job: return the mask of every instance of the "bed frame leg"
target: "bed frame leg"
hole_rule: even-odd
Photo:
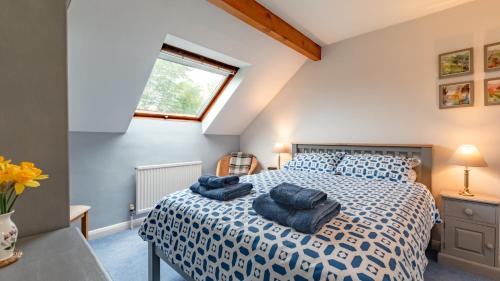
[[[148,281],[160,281],[160,258],[156,255],[155,250],[155,244],[151,242],[148,242]]]

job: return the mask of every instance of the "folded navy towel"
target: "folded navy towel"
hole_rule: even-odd
[[[205,184],[207,184],[209,179],[214,178],[216,178],[216,176],[212,175],[203,175],[199,177],[198,182],[201,184],[207,185]]]
[[[231,185],[224,186],[224,188],[209,188],[197,182],[198,183],[193,184],[190,188],[193,192],[198,193],[203,196],[209,198],[221,201],[226,201],[234,199],[240,197],[244,196],[250,193],[253,186],[251,183],[239,183]]]
[[[198,182],[196,182],[189,187],[189,188],[192,192],[197,193],[199,193],[199,189],[201,186],[202,185]]]
[[[209,188],[220,188],[225,187],[225,186],[239,183],[239,177],[237,176],[230,176],[220,177],[209,175],[202,175],[198,180],[199,183]]]
[[[256,212],[266,218],[277,222],[280,224],[291,227],[300,232],[313,234],[320,230],[324,224],[328,222],[339,213],[341,206],[338,202],[331,200],[326,200],[319,204],[315,208],[309,209],[299,210],[291,208],[291,207],[277,202],[272,199],[269,194],[264,194],[253,200],[253,207]]]
[[[321,191],[313,189],[308,188],[304,188],[293,184],[287,183],[283,183],[271,189],[270,193],[270,197],[276,202],[290,206],[296,209],[309,209],[313,208],[327,199],[327,194]]]

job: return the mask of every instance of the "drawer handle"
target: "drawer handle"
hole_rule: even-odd
[[[464,209],[464,213],[469,216],[472,216],[473,214],[473,210],[469,208],[465,208],[467,209]]]
[[[486,243],[486,248],[491,249],[495,248],[494,247],[492,243],[488,243],[487,245]]]

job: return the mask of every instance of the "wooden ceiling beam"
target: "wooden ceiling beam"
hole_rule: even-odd
[[[211,3],[227,12],[282,43],[302,54],[312,60],[317,61],[321,60],[321,47],[313,41],[289,24],[266,8],[254,0],[207,0]]]

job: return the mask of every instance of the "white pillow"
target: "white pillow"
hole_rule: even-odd
[[[413,169],[412,168],[409,172],[408,177],[408,182],[414,183],[415,181],[416,183],[417,177],[417,172]]]
[[[341,175],[367,179],[371,179],[386,180],[405,183],[409,181],[409,172],[411,169],[410,163],[406,157],[387,155],[363,154],[356,155],[346,155],[336,168],[336,173]]]
[[[283,167],[285,170],[296,171],[306,171],[329,172],[334,172],[339,162],[341,161],[345,154],[344,152],[337,152],[333,153],[299,153]]]
[[[416,157],[411,157],[406,159],[408,160],[408,161],[410,165],[411,169],[415,169],[417,167],[421,165],[421,159]]]

